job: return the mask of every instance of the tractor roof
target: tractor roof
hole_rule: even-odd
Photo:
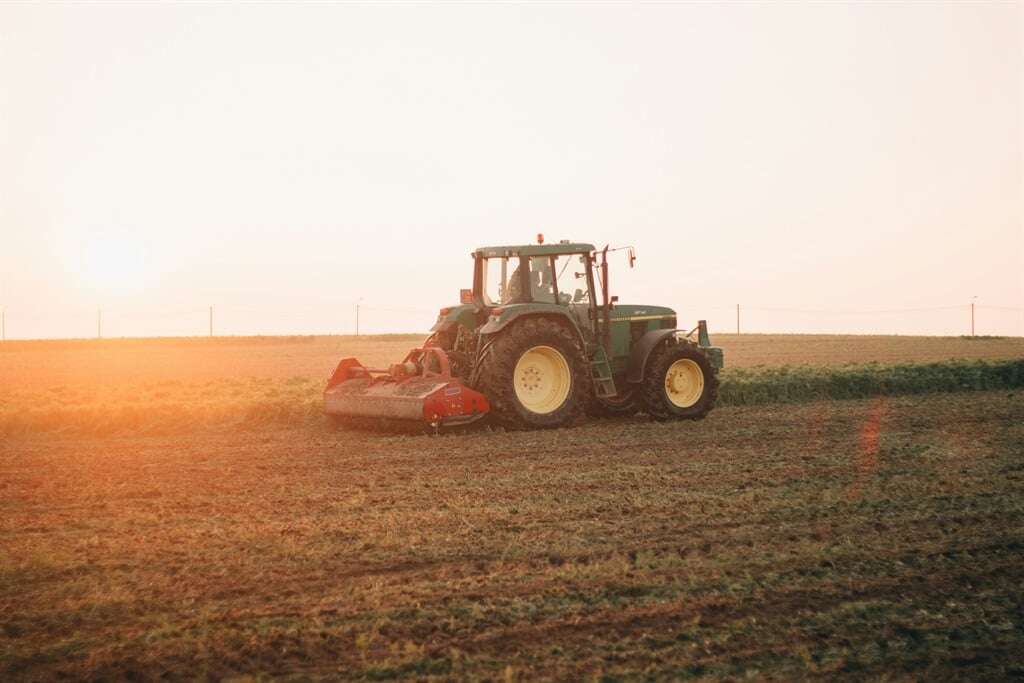
[[[476,249],[474,253],[486,257],[542,256],[547,255],[590,253],[596,250],[593,244],[577,243],[565,241],[560,243],[498,246],[482,247]]]

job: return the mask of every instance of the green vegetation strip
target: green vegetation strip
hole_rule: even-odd
[[[1024,359],[1001,361],[952,361],[922,364],[905,364],[893,365],[869,364],[834,367],[794,367],[735,369],[723,372],[719,395],[719,405],[749,405],[779,402],[802,402],[830,399],[834,400],[853,399],[884,395],[901,395],[1011,389],[1024,387]]]

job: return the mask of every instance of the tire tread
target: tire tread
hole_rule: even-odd
[[[577,336],[563,324],[545,318],[535,317],[515,322],[509,327],[499,332],[480,360],[473,374],[473,387],[487,395],[494,421],[511,428],[547,428],[563,426],[575,421],[581,414],[587,396],[592,393],[588,374],[584,371],[583,353]],[[523,408],[515,396],[514,385],[511,379],[517,362],[525,350],[541,344],[552,345],[564,354],[569,365],[572,385],[566,403],[559,410],[544,415],[533,413]]]
[[[655,349],[648,362],[644,379],[639,388],[640,399],[644,410],[653,419],[659,421],[678,419],[687,419],[696,420],[703,419],[714,406],[717,399],[719,384],[717,372],[713,367],[706,352],[694,342],[687,340],[681,342],[664,344]],[[664,378],[670,364],[681,358],[689,358],[696,361],[704,372],[705,390],[698,402],[690,408],[680,409],[670,406],[665,395]]]

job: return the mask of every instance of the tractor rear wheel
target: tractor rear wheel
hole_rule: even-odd
[[[588,388],[582,353],[575,335],[562,325],[542,318],[527,318],[500,332],[478,368],[474,385],[487,396],[495,419],[506,426],[540,428],[565,426],[580,414]]]
[[[718,387],[717,374],[704,351],[691,341],[675,344],[666,344],[655,350],[649,360],[640,392],[644,410],[655,420],[684,419],[701,419],[711,410],[717,397]]]

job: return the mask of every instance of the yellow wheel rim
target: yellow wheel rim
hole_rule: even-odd
[[[665,388],[667,397],[672,404],[680,408],[688,408],[697,403],[703,393],[704,387],[704,375],[702,369],[695,361],[686,358],[675,361],[669,368],[665,377]]]
[[[529,349],[521,356],[516,365],[513,373],[515,394],[520,403],[529,411],[540,414],[546,414],[556,411],[566,402],[571,386],[572,380],[568,362],[559,350],[549,346],[536,346]]]

